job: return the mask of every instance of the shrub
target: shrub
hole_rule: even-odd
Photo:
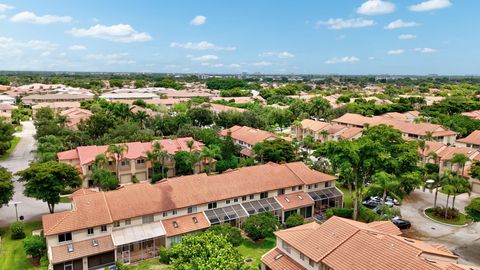
[[[289,228],[295,227],[303,224],[304,223],[304,219],[302,215],[296,213],[291,215],[286,219],[286,227]]]
[[[435,216],[442,218],[449,219],[453,219],[457,218],[459,214],[459,210],[453,208],[449,208],[446,210],[445,211],[445,207],[434,207],[436,208],[431,208],[426,210],[426,212],[433,214]]]
[[[37,258],[41,257],[46,249],[46,244],[44,238],[38,235],[33,235],[35,236],[29,236],[23,240],[24,249],[26,254],[31,256],[32,257]]]
[[[470,200],[472,201],[465,207],[466,214],[467,213],[475,222],[479,222],[480,220],[480,197]]]
[[[349,208],[328,208],[326,212],[326,217],[327,219],[333,216],[336,216],[351,219],[353,218],[353,209]]]
[[[217,234],[222,234],[227,237],[227,240],[234,246],[238,246],[242,243],[243,239],[240,231],[238,228],[234,227],[227,223],[227,224],[218,225],[214,225],[208,229],[208,231],[212,231],[216,233]]]
[[[133,184],[139,183],[139,180],[138,179],[134,174],[131,179],[132,183],[135,183]]]
[[[378,220],[379,220],[379,216],[372,210],[366,207],[362,206],[361,206],[359,210],[359,218],[364,221],[368,223],[371,222]]]
[[[118,270],[130,270],[131,268],[130,266],[126,265],[125,265],[121,262],[120,261],[116,261],[115,263],[115,267],[116,266]]]
[[[10,228],[11,232],[11,239],[15,240],[17,239],[21,239],[25,238],[25,235],[23,223],[19,222],[14,222],[16,223],[11,224]]]
[[[169,250],[162,246],[161,248],[160,246],[159,253],[160,259],[159,259],[161,263],[166,264],[170,264],[170,262],[172,258],[172,254]]]
[[[265,212],[260,214],[251,216],[247,218],[247,219],[243,224],[243,228],[246,233],[254,240],[263,239],[274,234],[272,233],[277,230],[280,225],[277,219],[273,214],[269,212]]]

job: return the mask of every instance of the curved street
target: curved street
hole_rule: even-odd
[[[33,136],[35,135],[35,128],[32,121],[26,121],[22,123],[24,129],[20,132],[14,134],[22,139],[20,141],[8,159],[4,161],[0,161],[0,165],[15,173],[24,169],[28,168],[29,163],[34,159],[34,152],[36,148],[36,142]],[[23,184],[17,181],[18,177],[14,176],[15,193],[11,202],[21,202],[18,206],[18,215],[20,216],[24,215],[25,221],[32,221],[41,220],[41,216],[49,212],[47,204],[45,202],[24,196],[23,191],[24,189]],[[16,221],[15,206],[2,206],[0,209],[0,227],[4,227]],[[60,211],[70,209],[70,204],[57,204],[54,211]]]
[[[401,207],[401,211],[402,217],[408,220],[412,223],[412,228],[405,232],[405,236],[433,243],[438,243],[446,246],[455,253],[461,256],[460,263],[480,265],[480,257],[478,252],[480,249],[480,223],[473,223],[466,227],[456,227],[440,224],[429,219],[424,216],[423,211],[426,208],[433,207],[434,197],[434,191],[432,194],[428,189],[424,192],[418,189],[405,198]],[[462,194],[456,197],[455,207],[463,212],[466,204],[474,197],[478,197],[480,194],[474,194],[470,197],[466,194]],[[445,206],[447,196],[439,192],[438,194],[437,205],[441,206]],[[451,204],[452,198],[449,199]]]

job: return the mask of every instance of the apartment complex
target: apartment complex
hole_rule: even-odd
[[[466,137],[465,138],[457,139],[456,143],[455,144],[459,147],[469,147],[477,149],[480,149],[480,130],[475,130]]]
[[[262,257],[262,270],[356,270],[369,269],[373,270],[396,269],[423,270],[434,270],[473,269],[468,266],[457,264],[458,257],[443,246],[435,244],[431,244],[401,236],[401,231],[389,221],[376,221],[368,224],[333,216],[321,225],[315,222],[276,232],[277,242],[276,247]]]
[[[323,142],[327,141],[343,139],[351,140],[361,137],[363,129],[358,127],[348,127],[343,125],[330,123],[308,119],[304,119],[297,125],[292,125],[292,135],[298,140],[303,140],[306,136],[311,136],[317,141]]]
[[[68,121],[66,125],[67,127],[72,129],[76,129],[78,124],[83,120],[84,121],[88,119],[92,116],[92,112],[88,110],[79,108],[72,108],[61,111],[59,114],[62,116],[66,117],[67,121]]]
[[[126,185],[116,190],[107,192],[96,192],[82,189],[72,195],[72,210],[42,216],[44,234],[47,240],[48,258],[54,270],[75,269],[102,269],[118,260],[126,264],[158,256],[159,246],[168,246],[181,240],[184,235],[204,230],[214,224],[227,223],[238,226],[249,216],[264,212],[273,212],[281,222],[293,213],[300,213],[306,218],[310,218],[328,207],[340,207],[343,202],[343,195],[335,186],[336,177],[312,170],[300,162],[283,164],[272,163],[226,171],[222,174],[214,175],[199,174],[166,179],[155,184],[143,183]]]
[[[240,146],[242,149],[240,153],[245,156],[249,156],[250,157],[254,156],[252,149],[255,144],[269,140],[273,140],[279,138],[278,136],[272,133],[266,131],[245,126],[239,126],[235,125],[233,127],[226,129],[220,131],[220,135],[224,137],[230,135],[236,144]]]
[[[140,181],[150,179],[153,174],[152,167],[152,162],[147,160],[147,152],[153,150],[153,146],[157,141],[162,147],[167,154],[164,160],[164,165],[165,171],[168,177],[172,177],[176,175],[175,168],[175,162],[173,157],[177,151],[199,151],[203,148],[204,144],[194,140],[190,137],[173,139],[165,139],[149,142],[135,142],[125,143],[126,150],[120,163],[118,178],[121,184],[131,183],[133,177]],[[101,146],[81,146],[71,150],[60,152],[57,155],[58,161],[67,163],[79,169],[84,180],[83,181],[82,187],[89,187],[93,186],[93,182],[89,177],[91,169],[96,157],[101,154],[106,154],[109,145]],[[205,163],[201,161],[194,165],[194,169],[195,173],[203,172]],[[109,160],[108,168],[112,173],[116,173],[116,166],[114,160]],[[193,140],[193,144],[191,148],[187,144]]]

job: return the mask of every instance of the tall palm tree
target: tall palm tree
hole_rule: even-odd
[[[208,161],[207,170],[208,174],[212,173],[211,172],[211,166],[214,158],[219,158],[221,154],[221,150],[219,146],[214,144],[209,147],[206,146],[202,148],[201,155],[202,159],[206,159]]]
[[[457,175],[459,175],[463,176],[464,172],[464,168],[466,163],[470,160],[466,155],[459,153],[455,153],[457,154],[454,154],[453,158],[449,160],[451,163],[452,164],[457,164],[458,166],[456,171],[457,173]],[[461,167],[461,174],[459,174],[460,169]]]
[[[192,140],[188,141],[187,140],[186,144],[189,149],[189,152],[193,151],[192,150],[194,145],[194,141]]]
[[[426,131],[425,134],[425,140],[428,141],[433,141],[433,133],[429,131]]]
[[[450,178],[451,180],[451,177],[447,177],[449,178],[446,178],[442,186],[442,191],[447,194],[447,199],[445,209],[445,219],[447,219],[448,208],[449,200],[450,196],[455,194],[455,188],[452,184]]]
[[[128,150],[128,146],[125,144],[118,145],[114,144],[110,144],[112,145],[109,145],[106,152],[107,154],[107,156],[109,156],[115,159],[116,171],[116,175],[118,179],[119,177],[119,167],[121,160],[123,160],[125,154]]]
[[[138,111],[134,116],[139,122],[142,129],[146,128],[145,127],[145,122],[148,118],[149,117],[147,113],[144,111]]]
[[[446,175],[440,175],[439,173],[435,173],[430,176],[430,180],[434,180],[433,181],[428,188],[431,190],[435,189],[434,203],[433,207],[436,207],[437,203],[438,193],[439,188],[441,187],[441,183],[443,182],[444,178],[449,177]]]
[[[399,181],[394,178],[396,177],[392,175],[385,172],[380,172],[378,173],[377,173],[372,177],[373,183],[370,185],[369,190],[374,192],[377,191],[378,193],[382,192],[382,199],[385,203],[386,196],[389,195],[395,198],[400,198],[399,189],[400,185]]]
[[[69,121],[70,120],[66,117],[68,116],[61,115],[57,115],[57,122],[61,127],[65,127],[66,125]]]
[[[454,187],[455,191],[453,195],[452,206],[452,208],[455,208],[455,201],[456,197],[458,194],[467,193],[470,195],[471,187],[470,188],[470,183],[465,178],[457,176],[454,176],[451,181],[452,186]]]
[[[327,130],[324,130],[320,131],[320,133],[321,137],[322,135],[323,141],[323,142],[327,141],[327,140],[329,133]]]
[[[104,154],[100,154],[95,157],[94,166],[97,168],[101,169],[105,169],[107,167],[108,163],[108,159],[106,155]]]

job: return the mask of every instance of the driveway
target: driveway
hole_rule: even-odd
[[[35,128],[32,121],[22,122],[23,130],[14,135],[22,138],[8,159],[4,161],[0,161],[0,165],[15,173],[24,169],[28,168],[29,164],[34,158],[34,151],[36,148],[36,143],[34,138]],[[26,221],[34,221],[41,220],[41,215],[49,213],[48,207],[45,202],[24,196],[23,193],[24,188],[22,183],[17,182],[18,177],[14,176],[15,193],[11,202],[21,202],[18,206],[18,215],[21,216],[23,215]],[[0,208],[0,227],[4,227],[16,221],[15,206],[4,206]],[[70,209],[70,204],[57,204],[54,211],[60,211]]]
[[[480,265],[480,257],[478,252],[480,249],[480,223],[474,223],[466,227],[456,227],[440,224],[424,217],[423,212],[424,208],[433,207],[434,193],[417,189],[412,194],[405,198],[401,207],[401,211],[402,217],[412,222],[412,228],[405,233],[406,236],[417,239],[433,243],[438,243],[446,246],[452,251],[461,257],[460,263]],[[466,204],[474,197],[479,195],[473,195],[469,198],[467,194],[463,194],[456,197],[455,209],[456,208],[463,212]],[[437,205],[442,206],[446,205],[446,194],[438,193]]]

